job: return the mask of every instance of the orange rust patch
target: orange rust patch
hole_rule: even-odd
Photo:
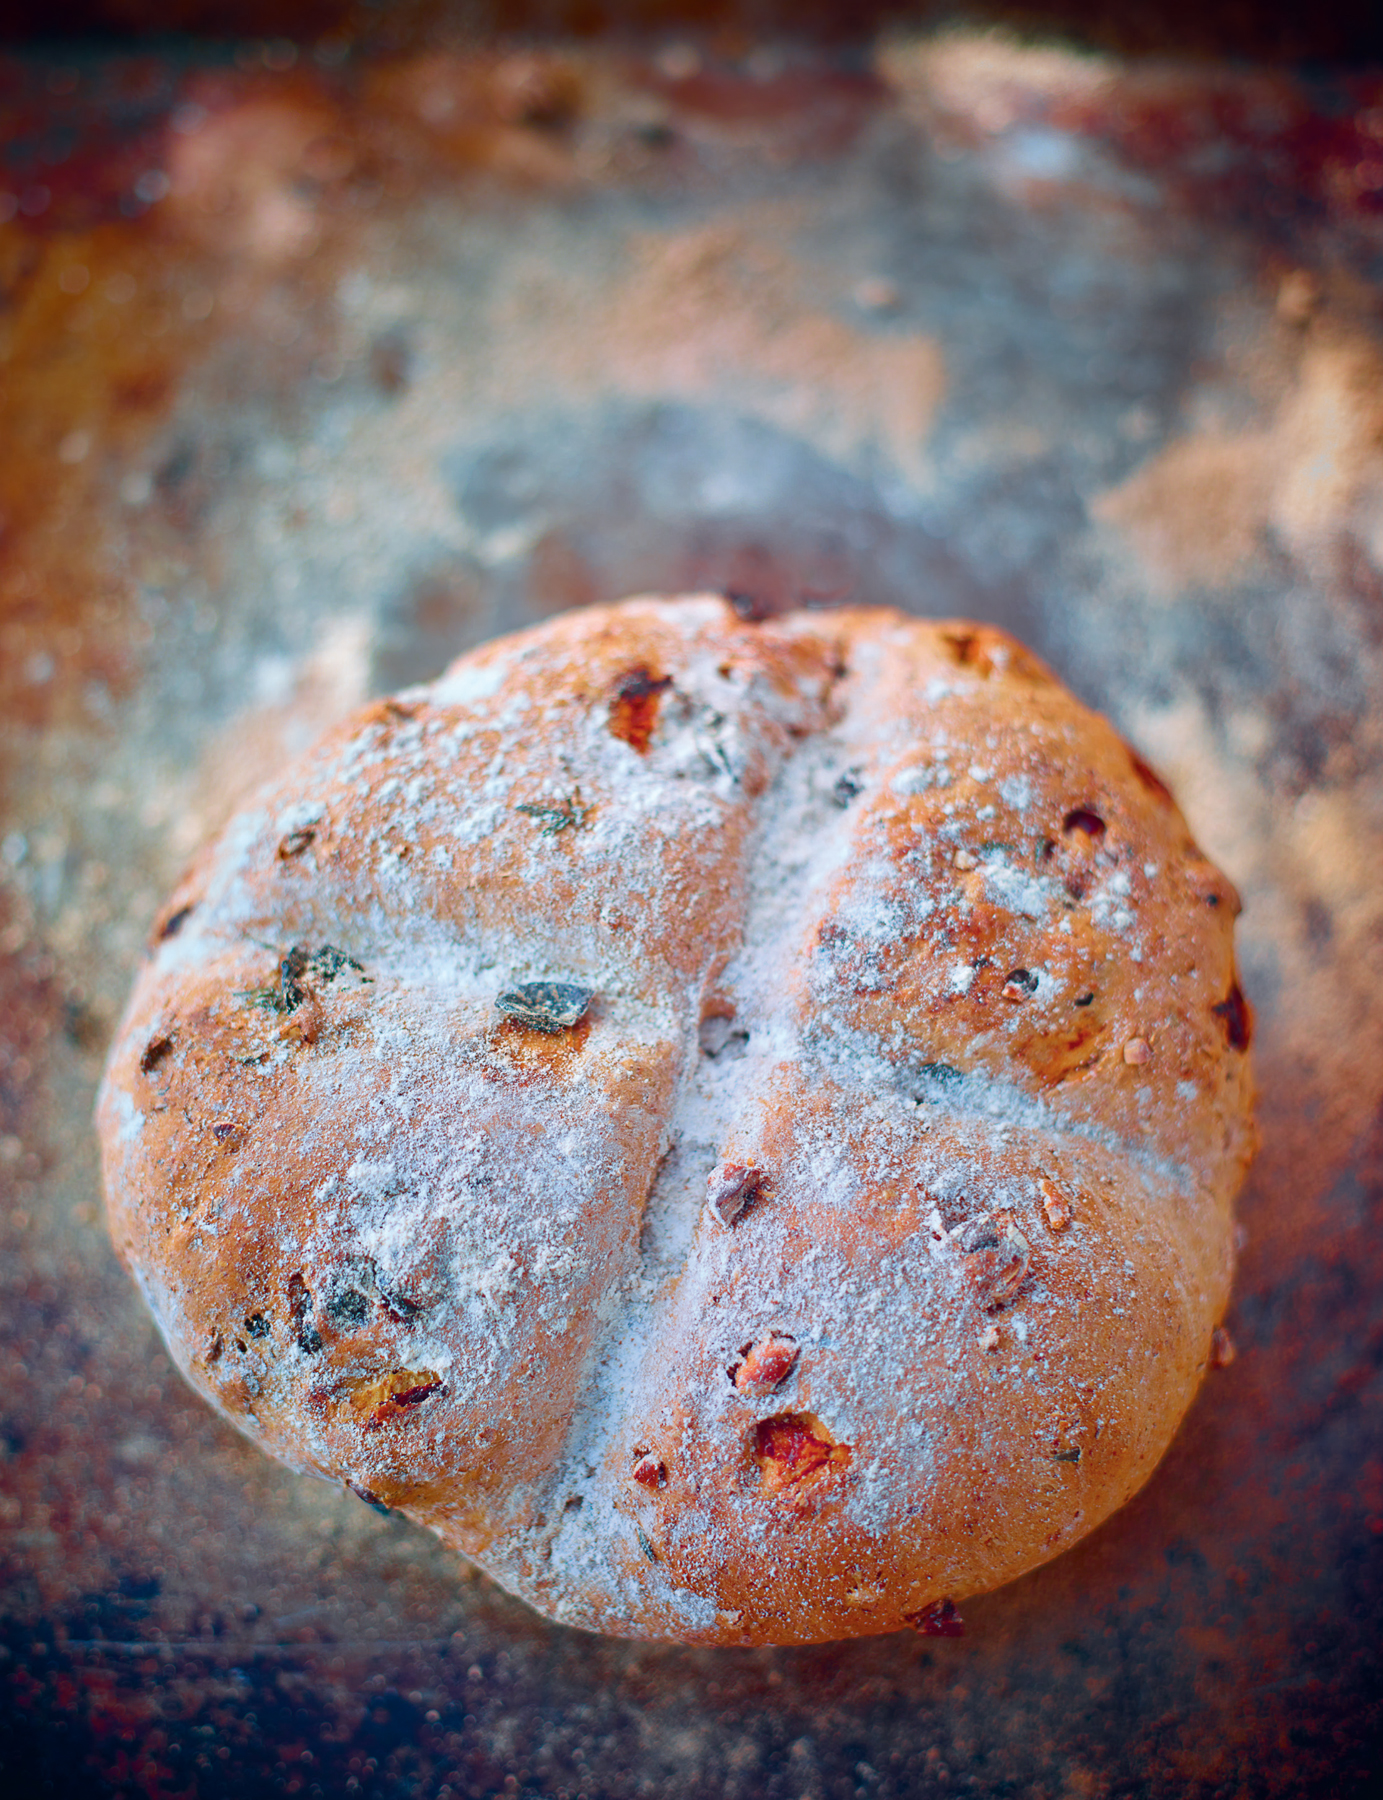
[[[76,154],[48,178],[54,201],[43,216],[0,223],[1,352],[7,425],[0,451],[0,506],[5,554],[0,572],[0,706],[16,725],[53,729],[80,715],[83,693],[93,680],[119,696],[137,679],[150,628],[133,610],[141,555],[201,548],[194,528],[213,478],[186,447],[155,467],[156,441],[192,374],[229,343],[252,343],[255,378],[264,393],[294,390],[322,353],[333,354],[332,300],[343,270],[357,264],[373,198],[386,189],[395,205],[472,172],[563,185],[573,169],[565,126],[582,112],[584,90],[569,58],[489,52],[406,58],[363,71],[358,88],[314,72],[194,71],[141,132]],[[167,197],[135,217],[115,216],[139,175],[157,165],[166,171]],[[262,327],[265,311],[280,305],[305,327],[282,344]],[[23,672],[41,658],[53,661],[52,679],[29,681]],[[142,495],[132,515],[120,495],[123,477]],[[198,122],[187,130],[174,121],[174,101]]]

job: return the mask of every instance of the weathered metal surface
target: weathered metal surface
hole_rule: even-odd
[[[1363,1794],[1378,1774],[1383,1550],[1383,1011],[1372,982],[1383,939],[1383,346],[1383,84],[1087,60],[965,36],[885,46],[851,61],[763,44],[722,60],[679,46],[360,59],[76,56],[0,68],[10,131],[0,183],[0,512],[0,1184],[0,1553],[3,1557],[0,1754],[12,1790],[181,1794],[1158,1795]],[[1246,1197],[1232,1365],[1216,1371],[1149,1488],[1086,1544],[1010,1589],[965,1606],[966,1638],[895,1638],[781,1653],[697,1652],[592,1640],[539,1621],[410,1527],[270,1464],[183,1390],[103,1235],[89,1111],[104,1049],[149,924],[183,857],[250,784],[357,699],[435,671],[459,648],[562,607],[635,590],[713,585],[760,609],[851,598],[995,620],[1020,632],[1157,763],[1246,899],[1241,948],[1257,1017],[1264,1148]]]

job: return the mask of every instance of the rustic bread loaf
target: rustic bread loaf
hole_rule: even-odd
[[[491,645],[336,730],[205,850],[160,918],[98,1105],[112,1227],[182,1370],[227,1417],[277,1455],[425,1523],[544,1613],[597,1631],[707,1643],[803,1642],[898,1629],[956,1630],[953,1602],[1052,1558],[1130,1497],[1162,1455],[1203,1373],[1232,1275],[1231,1201],[1252,1155],[1247,1013],[1234,973],[1232,888],[1196,849],[1169,794],[1119,737],[1001,632],[869,610],[744,621],[719,597],[593,607]]]

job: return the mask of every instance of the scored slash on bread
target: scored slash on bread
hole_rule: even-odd
[[[1232,1201],[1252,1154],[1249,1009],[1234,974],[1234,890],[1196,848],[1166,788],[1110,728],[1001,631],[870,610],[745,620],[717,596],[594,607],[480,648],[434,683],[370,708],[332,733],[205,848],[164,910],[108,1067],[98,1107],[111,1226],[185,1375],[269,1451],[427,1524],[550,1617],[601,1631],[706,1643],[805,1642],[903,1628],[954,1636],[958,1600],[1012,1578],[1080,1538],[1147,1480],[1209,1364],[1232,1273]]]

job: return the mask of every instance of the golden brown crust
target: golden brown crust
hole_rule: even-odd
[[[473,653],[438,683],[377,706],[332,734],[203,853],[165,910],[108,1069],[99,1107],[112,1228],[189,1379],[258,1442],[426,1522],[545,1612],[598,1630],[714,1643],[810,1641],[887,1630],[1044,1561],[1098,1523],[1147,1478],[1196,1388],[1229,1287],[1232,1201],[1252,1151],[1247,1012],[1233,972],[1233,890],[1195,848],[1169,795],[1113,732],[1001,632],[867,611],[744,623],[718,598],[595,607]]]

